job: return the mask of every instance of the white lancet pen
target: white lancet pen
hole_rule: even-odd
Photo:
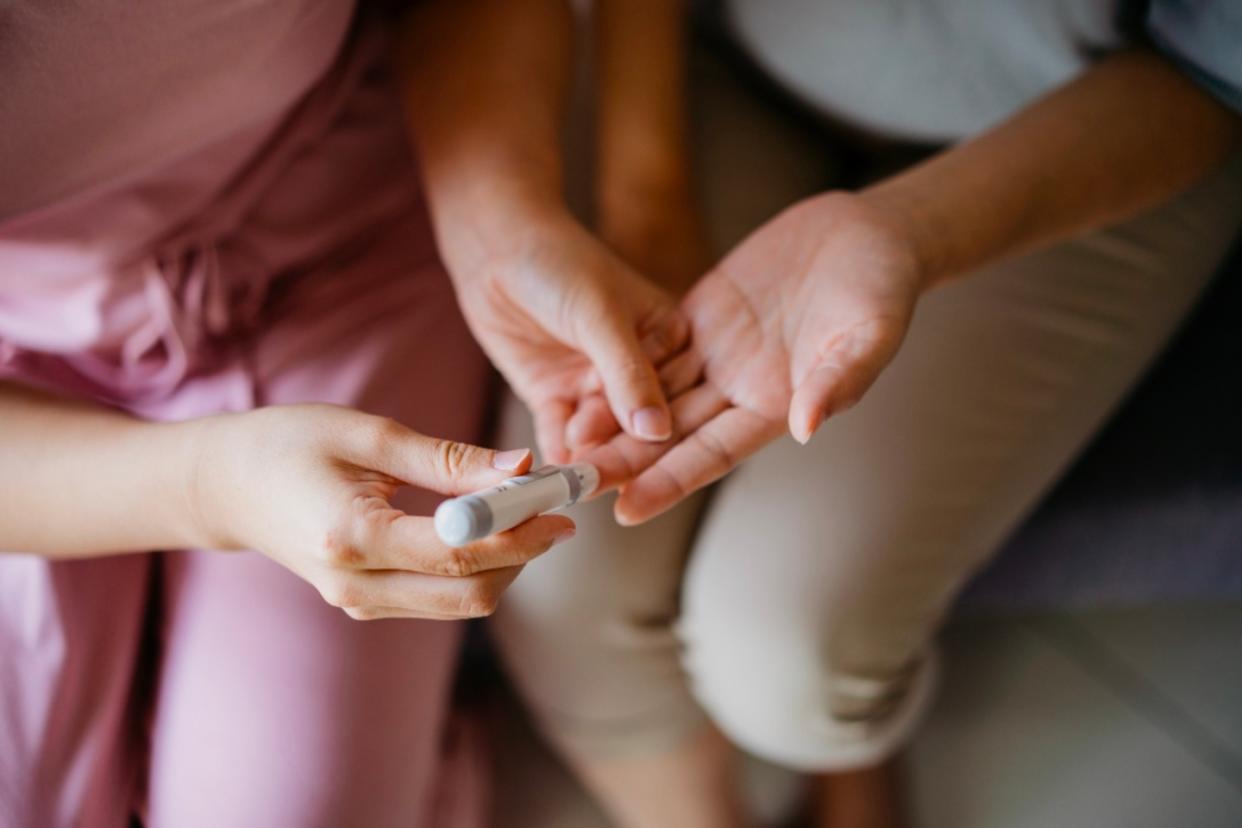
[[[511,478],[492,488],[442,502],[435,512],[434,522],[437,533],[443,542],[454,548],[512,528],[538,515],[568,507],[594,492],[599,483],[599,473],[595,467],[585,462],[562,466],[546,466],[524,475]]]

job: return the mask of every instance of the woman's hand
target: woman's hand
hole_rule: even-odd
[[[682,304],[692,328],[691,349],[662,367],[661,376],[673,399],[673,414],[680,439],[656,447],[619,437],[585,455],[602,469],[604,485],[625,484],[615,509],[619,522],[642,523],[720,476],[787,429],[805,443],[825,418],[856,404],[897,351],[907,329],[923,278],[901,217],[861,196],[832,192],[796,204],[756,231],[695,287]]]
[[[454,280],[461,306],[476,338],[535,416],[538,441],[550,461],[566,459],[566,430],[583,402],[589,412],[608,411],[627,434],[645,440],[665,440],[671,433],[671,417],[653,364],[683,346],[686,328],[668,295],[644,281],[574,219],[564,205],[560,146],[573,57],[574,17],[566,0],[415,3],[405,20],[398,52],[411,134],[415,141],[440,252]]]
[[[509,531],[460,548],[448,548],[437,538],[431,517],[411,516],[389,502],[399,488],[409,485],[446,494],[464,493],[495,484],[530,467],[529,450],[498,452],[417,434],[394,421],[331,405],[277,406],[202,420],[202,443],[189,494],[204,546],[229,549],[256,549],[314,585],[326,601],[359,620],[392,617],[443,619],[466,618],[491,614],[501,594],[526,563],[575,531],[573,522],[562,516],[539,516]]]
[[[615,187],[601,193],[598,231],[600,239],[626,263],[649,279],[668,295],[682,297],[711,264],[711,254],[696,206],[688,190],[688,183],[663,182],[651,188]],[[614,437],[621,429],[602,395],[597,394],[578,400],[575,412],[564,429],[566,446],[571,454],[579,452]],[[649,348],[651,358],[662,361],[676,355],[677,351],[660,352]],[[685,339],[676,328],[677,349],[684,347]]]
[[[830,194],[799,203],[756,232],[690,294],[683,306],[692,321],[695,354],[661,369],[671,388],[703,382],[674,402],[675,422],[685,438],[673,448],[636,445],[621,437],[592,454],[614,485],[639,474],[623,491],[616,510],[622,522],[642,521],[719,476],[779,433],[784,420],[795,438],[806,441],[824,418],[858,400],[898,349],[919,291],[1000,259],[1119,221],[1182,191],[1233,156],[1242,140],[1242,119],[1158,53],[1139,49],[1113,54],[982,135],[956,145],[858,195]]]
[[[552,208],[515,223],[506,240],[469,271],[456,273],[456,284],[463,313],[485,351],[533,413],[539,445],[551,463],[568,460],[566,431],[573,419],[593,421],[609,413],[629,435],[647,441],[667,439],[673,427],[655,366],[684,348],[689,328],[670,296],[635,273],[567,213]]]

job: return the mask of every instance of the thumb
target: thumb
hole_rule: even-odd
[[[616,308],[608,308],[599,323],[586,332],[581,341],[583,350],[593,362],[602,382],[605,396],[616,420],[627,433],[642,440],[661,441],[672,436],[672,419],[656,370],[639,340],[633,321],[627,314]]]
[[[834,414],[843,412],[857,402],[857,396],[851,394],[845,381],[848,375],[839,363],[817,364],[795,390],[791,401],[788,420],[790,434],[805,446],[823,421]]]
[[[526,472],[532,464],[532,452],[526,448],[501,451],[421,434],[393,422],[381,429],[382,433],[371,445],[368,458],[358,464],[387,474],[414,486],[449,495],[470,493],[496,484],[513,475]]]
[[[788,423],[792,436],[805,445],[826,418],[847,410],[856,404],[868,390],[891,359],[896,349],[896,343],[881,338],[865,335],[840,337],[831,348],[819,358],[795,388],[790,405]]]

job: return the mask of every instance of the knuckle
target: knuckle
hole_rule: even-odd
[[[687,326],[680,316],[674,313],[661,318],[652,330],[647,333],[646,340],[648,347],[660,357],[664,356],[678,349],[685,341],[687,334]]]
[[[447,440],[436,440],[432,448],[432,460],[435,472],[441,477],[451,479],[458,477],[465,471],[468,457],[468,447],[463,444]]]
[[[645,359],[632,354],[628,354],[618,358],[613,365],[614,372],[620,379],[633,384],[645,383],[650,378],[652,371],[650,363]]]
[[[713,434],[703,431],[698,431],[694,436],[694,440],[709,459],[709,466],[713,471],[731,469],[740,461],[733,454],[727,445]]]
[[[477,554],[469,547],[452,547],[447,550],[442,563],[442,574],[453,577],[465,577],[474,574],[478,568]]]
[[[463,616],[475,618],[491,616],[498,606],[499,598],[497,591],[484,582],[479,582],[471,585],[463,594],[459,611]]]
[[[333,568],[355,568],[365,563],[365,555],[352,540],[352,533],[342,526],[336,526],[326,532],[321,545],[321,557],[324,563]]]
[[[401,435],[402,429],[399,423],[389,417],[375,416],[371,420],[367,430],[366,438],[372,453],[378,455],[391,450],[394,443]]]
[[[658,464],[649,471],[653,478],[658,478],[663,481],[665,491],[674,502],[689,496],[693,490],[691,484],[678,475]]]
[[[645,344],[652,355],[662,355],[673,348],[673,333],[666,328],[661,326],[656,328],[648,333],[645,337]]]
[[[319,591],[323,600],[332,606],[346,610],[359,608],[362,604],[361,598],[356,587],[347,579],[341,578],[332,578],[319,585]]]

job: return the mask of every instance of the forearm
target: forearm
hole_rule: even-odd
[[[562,207],[562,128],[572,56],[572,16],[564,0],[501,0],[464,3],[444,0],[420,4],[405,20],[399,54],[410,126],[416,143],[441,251],[454,275],[473,271],[485,261],[493,245],[521,228],[519,217],[533,210],[555,210]]]
[[[203,420],[171,424],[150,424],[108,409],[71,401],[0,382],[0,549],[64,558],[191,546],[199,541],[192,491]]]
[[[683,0],[598,0],[596,5],[595,32],[598,56],[597,198],[602,221],[607,222],[610,213],[650,209],[653,200],[690,196],[690,130],[687,104],[686,11]]]
[[[991,261],[1116,222],[1178,194],[1221,164],[1242,141],[1242,119],[1208,96],[1162,57],[1152,52],[1136,51],[1110,57],[1074,81],[1048,95],[989,132],[945,152],[864,192],[864,197],[898,214],[913,240],[929,286],[964,273]]]

